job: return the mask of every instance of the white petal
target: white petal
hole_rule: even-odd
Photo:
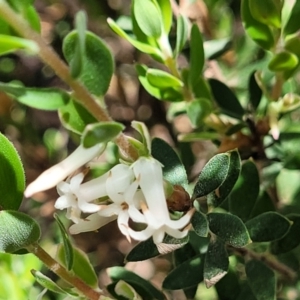
[[[158,244],[162,242],[164,238],[165,234],[165,230],[164,232],[163,227],[159,228],[161,229],[156,230],[153,234],[153,242],[156,244]]]
[[[89,216],[84,220],[80,220],[77,224],[73,224],[69,229],[70,233],[73,234],[77,234],[83,232],[94,231],[107,224],[112,221],[116,219],[116,216],[109,217],[107,218],[99,216],[97,213],[96,213]]]
[[[55,186],[64,179],[77,169],[104,151],[106,145],[102,144],[98,144],[90,148],[85,148],[81,145],[71,154],[64,160],[42,173],[36,180],[29,184],[24,193],[25,197],[29,197],[36,193],[49,189]]]
[[[128,232],[130,236],[130,237],[137,241],[144,241],[151,237],[153,234],[155,230],[152,227],[148,226],[147,228],[141,231],[135,231],[130,228],[129,227]]]
[[[101,216],[105,217],[109,217],[114,215],[118,215],[121,210],[121,209],[120,205],[112,203],[112,204],[106,206],[102,205],[100,211],[97,213]]]
[[[120,211],[117,221],[119,229],[120,229],[121,233],[127,237],[129,236],[128,230],[129,226],[128,227],[129,216],[127,211]]]
[[[178,230],[165,226],[165,232],[169,235],[175,238],[179,239],[183,238],[188,234],[189,230],[184,230],[182,231]]]
[[[81,211],[87,213],[94,213],[100,210],[100,205],[92,204],[87,202],[83,199],[80,196],[78,199],[78,206]]]
[[[189,223],[192,216],[195,210],[196,209],[192,209],[189,211],[182,217],[178,220],[168,220],[164,223],[171,228],[177,229],[181,229],[183,228]]]
[[[133,205],[129,205],[128,212],[128,213],[130,217],[134,222],[141,223],[147,223],[145,216],[134,206]]]
[[[58,209],[62,210],[75,205],[76,204],[76,200],[73,195],[64,195],[60,197],[56,200],[54,207],[57,209]]]

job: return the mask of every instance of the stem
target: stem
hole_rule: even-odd
[[[281,263],[272,256],[270,254],[258,253],[246,248],[236,248],[229,246],[229,249],[233,251],[236,254],[249,259],[250,258],[255,260],[260,261],[267,265],[271,269],[276,271],[286,277],[291,281],[295,280],[297,276],[296,271],[295,273],[292,269]]]
[[[94,300],[98,300],[102,298],[103,294],[94,290],[79,278],[73,275],[69,272],[61,265],[55,260],[42,248],[36,243],[37,244],[28,245],[27,250],[36,256],[54,273],[64,280],[69,283],[76,288],[85,296],[89,299]]]
[[[108,113],[98,104],[97,100],[81,83],[81,82],[73,78],[70,74],[69,68],[61,58],[56,53],[51,46],[47,45],[40,35],[30,27],[26,20],[11,8],[4,0],[0,0],[0,17],[2,18],[22,36],[27,39],[32,40],[38,45],[39,49],[38,54],[42,61],[53,69],[57,76],[59,77],[72,88],[77,101],[81,103],[99,122],[107,122],[112,120]],[[120,134],[118,138],[116,138],[116,142],[123,152],[126,153],[129,158],[134,160],[138,156],[136,150],[131,146],[126,138],[124,134]]]
[[[271,96],[273,101],[278,101],[278,98],[281,96],[284,80],[281,74],[277,73],[276,72],[275,78],[276,80],[271,92]]]

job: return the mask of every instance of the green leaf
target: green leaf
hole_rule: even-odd
[[[136,121],[132,121],[131,125],[141,136],[142,140],[142,144],[143,144],[145,148],[145,152],[147,152],[146,156],[149,155],[151,147],[151,139],[147,126],[142,122]]]
[[[129,271],[122,267],[113,267],[106,270],[109,276],[113,281],[117,281],[122,280],[126,282],[132,286],[137,292],[140,295],[144,295],[146,296],[142,298],[144,299],[150,299],[165,300],[166,298],[164,294],[153,286],[150,282],[142,278],[134,273]]]
[[[39,48],[36,42],[22,38],[17,37],[13,36],[0,34],[0,55],[3,55],[14,52],[18,50],[25,50],[33,54],[37,54],[39,52]]]
[[[161,13],[163,24],[164,33],[167,34],[168,34],[171,28],[172,24],[172,9],[170,0],[156,0],[156,1],[158,4],[161,11]]]
[[[183,82],[179,79],[169,73],[166,72],[161,70],[148,68],[146,73],[146,77],[149,83],[153,86],[159,89],[174,88],[179,88],[183,87]]]
[[[245,223],[251,238],[252,242],[268,242],[280,239],[285,236],[290,229],[291,225],[290,221],[286,218],[279,214],[275,212],[266,212],[250,220]]]
[[[208,235],[209,230],[208,225],[208,221],[205,214],[202,213],[196,210],[191,219],[191,223],[196,234],[201,237],[207,237]]]
[[[213,108],[210,100],[203,98],[199,98],[187,103],[187,114],[191,122],[193,127],[196,128],[203,124],[204,120],[211,112]]]
[[[0,83],[0,90],[3,91],[9,95],[14,98],[19,102],[23,104],[37,109],[50,110],[56,110],[63,106],[67,104],[70,99],[70,97],[68,93],[64,91],[57,88],[28,88],[12,84]]]
[[[262,95],[262,91],[257,82],[256,79],[255,75],[256,71],[254,71],[250,76],[248,84],[249,95],[249,99],[252,106],[254,110],[256,110],[261,100]]]
[[[184,46],[188,38],[188,31],[189,27],[188,20],[184,15],[179,14],[179,15],[177,18],[176,37],[176,44],[174,53],[174,57],[177,57],[180,53]]]
[[[161,139],[155,137],[152,141],[151,152],[153,157],[163,164],[163,175],[165,179],[173,185],[179,185],[187,189],[188,187],[188,181],[186,171],[176,152],[174,150],[170,145]]]
[[[267,191],[262,191],[259,195],[256,202],[254,207],[251,213],[250,218],[256,217],[257,216],[263,213],[270,211],[274,211],[276,210],[274,204]]]
[[[29,216],[23,213],[17,211],[7,210],[2,210],[0,213],[0,252],[13,253],[17,251],[35,243],[39,240],[41,235],[40,228],[36,221]]]
[[[229,50],[232,46],[232,42],[231,38],[223,38],[221,39],[217,39],[213,40],[205,41],[203,46],[204,46],[205,57],[206,59],[211,60],[215,59],[221,56]]]
[[[208,213],[207,216],[209,223],[209,227],[212,233],[213,233],[222,240],[232,246],[237,247],[243,247],[250,243],[251,243],[250,237],[246,227],[240,218],[234,215],[227,213]]]
[[[185,289],[196,285],[203,281],[203,258],[199,255],[192,258],[181,264],[170,272],[167,276],[163,282],[163,288],[170,290]]]
[[[276,28],[280,29],[281,25],[281,10],[282,6],[281,4],[282,0],[266,0],[262,1],[258,0],[250,0],[249,2],[249,6],[250,12],[254,19],[264,24],[273,26]]]
[[[41,25],[40,18],[38,13],[33,5],[27,5],[22,9],[22,13],[24,17],[29,23],[31,27],[31,28],[40,33],[41,29]]]
[[[74,260],[74,253],[72,245],[70,241],[68,233],[63,224],[56,213],[55,212],[54,217],[58,225],[61,235],[63,239],[63,243],[65,252],[65,257],[64,261],[66,262],[67,269],[70,270],[72,269]]]
[[[149,239],[145,241],[143,241],[137,244],[129,253],[124,260],[129,261],[140,261],[144,260],[163,254],[171,252],[181,247],[187,243],[189,239],[189,237],[187,236],[183,238],[179,239],[177,239],[166,234],[162,243],[158,245],[154,243],[152,238]]]
[[[297,66],[299,61],[296,55],[290,52],[286,51],[282,51],[274,55],[274,56],[269,63],[268,68],[272,71],[276,72],[283,71],[288,71],[292,70]]]
[[[250,160],[245,162],[242,166],[241,174],[236,183],[230,195],[229,200],[229,211],[234,214],[238,216],[243,220],[247,220],[251,214],[259,194],[259,175],[255,164]]]
[[[204,98],[212,100],[212,97],[210,87],[206,79],[202,76],[200,76],[195,82],[193,86],[192,85],[192,89],[196,98]]]
[[[207,195],[207,202],[210,207],[210,205],[216,207],[220,205],[228,196],[232,190],[239,176],[241,168],[241,160],[239,154],[237,150],[227,152],[230,156],[229,167],[226,178],[219,188],[211,193]]]
[[[161,12],[157,6],[153,1],[149,0],[134,0],[133,5],[133,9],[134,15],[138,25],[145,35],[147,35],[151,37],[155,37],[157,38],[161,36],[163,23]]]
[[[202,36],[199,29],[197,24],[193,24],[192,27],[191,31],[190,44],[190,62],[189,81],[192,86],[197,80],[202,73],[203,68],[205,60]]]
[[[4,135],[0,133],[0,166],[1,164],[0,173],[0,187],[1,195],[0,206],[0,210],[7,209],[11,209],[16,210],[19,208],[23,198],[23,194],[25,189],[25,178],[23,166],[20,158],[16,150],[13,145]]]
[[[93,115],[90,114],[82,105],[75,101],[71,99],[70,100],[67,105],[63,106],[64,107],[59,108],[59,116],[61,121],[65,128],[69,130],[78,134],[81,134],[84,130],[87,125],[93,123],[97,122]]]
[[[256,20],[251,14],[249,6],[251,1],[252,0],[242,0],[241,5],[241,13],[243,24],[247,33],[258,45],[267,50],[268,50],[273,47],[275,42],[273,34],[269,26],[266,25]]]
[[[291,10],[289,18],[287,22],[284,27],[283,31],[285,35],[287,35],[295,33],[300,29],[299,19],[300,9],[300,2],[295,0],[293,8]]]
[[[204,268],[204,281],[207,288],[209,288],[216,284],[220,280],[227,274],[229,263],[228,255],[226,249],[224,242],[223,242],[218,239],[215,239],[210,241],[205,257]]]
[[[206,195],[217,189],[225,180],[228,172],[230,160],[230,153],[221,153],[223,154],[218,154],[211,158],[204,167],[199,175],[197,182],[194,189],[193,195],[193,199],[201,197]]]
[[[220,108],[223,113],[235,118],[242,119],[243,116],[245,112],[239,101],[236,97],[234,93],[223,83],[222,82],[215,79],[210,79],[209,82],[211,89],[213,95],[216,102]]]
[[[215,132],[195,132],[193,133],[185,134],[181,134],[178,136],[178,140],[182,142],[190,142],[202,140],[211,140],[218,139],[220,138],[220,134]]]
[[[274,254],[279,254],[288,252],[292,250],[297,247],[300,243],[300,234],[299,236],[300,228],[300,215],[296,214],[292,214],[287,216],[289,220],[293,222],[288,233],[281,239],[272,243],[271,246],[271,252]]]
[[[40,272],[35,270],[31,270],[32,275],[33,275],[38,283],[43,287],[52,292],[60,294],[66,294],[68,293],[61,288],[52,280],[51,279]]]
[[[85,148],[89,148],[92,147],[97,144],[102,143],[106,143],[116,138],[125,127],[123,124],[116,122],[102,122],[104,123],[100,123],[88,124],[83,132],[82,137],[82,143]]]
[[[122,280],[121,280],[119,281],[118,281],[114,288],[115,293],[118,295],[125,297],[126,299],[139,300],[143,300],[137,293],[133,288],[133,287],[129,285],[129,284]]]
[[[107,21],[112,30],[121,37],[124,38],[137,49],[141,51],[142,52],[152,55],[154,55],[159,58],[163,61],[163,55],[161,51],[156,47],[149,45],[145,43],[140,42],[132,38],[116,24],[113,20],[109,18]]]
[[[109,86],[112,75],[113,74],[114,66],[112,55],[110,51],[104,42],[98,37],[94,34],[90,32],[86,32],[85,39],[85,44],[84,53],[80,53],[84,56],[81,57],[82,61],[82,66],[80,74],[78,78],[86,87],[93,95],[101,96],[105,94]],[[65,57],[70,65],[75,58],[76,54],[76,45],[83,42],[79,40],[79,34],[77,31],[73,31],[64,38],[63,45],[63,52]]]
[[[93,267],[90,262],[88,256],[81,250],[79,248],[73,247],[73,251],[74,255],[72,270],[76,276],[77,276],[81,279],[88,285],[93,288],[98,288],[98,278],[95,272]],[[65,249],[64,245],[60,244],[59,243],[57,250],[57,257],[62,264],[62,265],[66,266],[67,265]]]
[[[253,293],[257,300],[276,300],[276,280],[275,273],[270,269],[262,262],[254,260],[249,260],[246,264],[245,268],[248,281]]]

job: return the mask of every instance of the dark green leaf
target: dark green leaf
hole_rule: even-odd
[[[85,38],[85,42],[84,55],[81,59],[82,59],[82,66],[79,78],[78,78],[86,87],[92,94],[99,96],[103,96],[106,92],[109,86],[110,82],[113,72],[114,67],[112,55],[106,44],[98,37],[94,34],[90,32],[86,32]],[[77,44],[83,42],[79,40],[79,35],[77,31],[73,31],[64,38],[63,45],[63,52],[65,57],[67,61],[71,64],[75,57],[76,53],[75,49]]]
[[[300,229],[300,215],[294,214],[292,214],[287,216],[289,220],[293,222],[289,231],[281,240],[276,241],[271,244],[271,249],[272,253],[277,254],[284,253],[288,252],[297,247],[300,243],[300,233],[299,235]]]
[[[295,0],[293,8],[292,7],[291,12],[289,18],[284,27],[284,34],[287,35],[295,33],[300,29],[299,19],[300,9],[300,2]]]
[[[0,189],[1,193],[0,206],[0,210],[7,209],[12,209],[16,210],[19,208],[23,198],[23,194],[25,189],[25,178],[23,166],[20,158],[16,150],[13,145],[5,136],[0,133],[0,166],[1,164],[0,173]]]
[[[176,57],[179,55],[185,44],[188,38],[188,22],[187,18],[183,15],[180,14],[177,19],[176,44],[174,54],[175,58]]]
[[[253,17],[254,18],[258,21],[264,24],[273,26],[279,29],[281,26],[281,13],[282,1],[280,0],[266,0],[262,1],[258,0],[250,0],[249,3],[250,12]]]
[[[239,154],[237,150],[227,152],[230,156],[229,168],[227,174],[227,175],[224,181],[219,188],[214,191],[207,196],[207,202],[210,207],[210,205],[216,207],[220,205],[228,196],[232,190],[239,176],[241,168],[241,160]]]
[[[185,289],[196,285],[203,281],[203,258],[199,255],[181,264],[170,272],[167,276],[163,282],[163,288],[170,290]]]
[[[195,95],[195,97],[200,98],[212,99],[211,90],[210,92],[210,87],[207,81],[203,76],[199,76],[199,78],[197,79],[192,87],[192,89]]]
[[[90,262],[88,257],[83,251],[78,248],[73,247],[74,258],[73,263],[72,270],[76,276],[77,276],[81,279],[88,285],[93,288],[97,288],[98,286],[98,279],[94,269]],[[59,244],[57,252],[57,256],[60,262],[65,266],[67,265],[65,249],[63,245]]]
[[[270,211],[274,211],[276,210],[274,204],[267,191],[262,191],[259,195],[256,202],[254,207],[251,213],[250,218],[256,217],[257,216],[263,213]]]
[[[84,130],[86,126],[86,125],[97,122],[93,115],[90,114],[82,105],[75,101],[71,99],[68,103],[68,104],[64,106],[59,109],[59,116],[61,121],[65,128],[78,134],[81,134]]]
[[[204,46],[205,58],[209,60],[212,60],[217,58],[221,56],[229,50],[232,46],[232,42],[231,38],[224,38],[220,39],[206,41],[204,42]]]
[[[66,262],[67,269],[70,270],[72,269],[73,265],[74,257],[74,253],[72,245],[70,241],[68,233],[63,224],[59,218],[57,214],[54,214],[54,217],[59,227],[60,232],[63,239],[65,257],[64,261]]]
[[[209,230],[208,225],[208,221],[205,214],[201,213],[202,212],[195,211],[195,212],[191,220],[191,223],[197,235],[198,235],[201,237],[207,237],[208,235]]]
[[[268,50],[274,46],[274,37],[272,32],[269,26],[260,22],[253,18],[250,11],[249,4],[252,0],[242,0],[241,5],[241,14],[243,23],[246,31],[251,38],[259,45],[263,48],[267,50]]]
[[[57,88],[47,88],[43,89],[39,88],[28,88],[11,84],[0,83],[0,90],[3,91],[9,95],[14,98],[19,102],[26,105],[37,109],[50,110],[56,110],[63,106],[67,104],[70,98],[69,94],[66,92]]]
[[[244,114],[244,110],[239,101],[236,97],[234,93],[223,83],[222,82],[215,79],[210,79],[209,82],[211,89],[212,92],[215,100],[218,105],[223,113],[235,118],[241,119]]]
[[[40,228],[36,221],[27,215],[23,213],[17,211],[7,210],[2,210],[0,213],[0,252],[12,253],[24,248],[37,242],[40,238],[41,233]]]
[[[262,91],[257,83],[255,75],[256,71],[254,71],[250,76],[248,84],[249,95],[249,99],[251,104],[254,109],[255,110],[256,110],[261,100],[262,95]]]
[[[191,31],[190,44],[190,66],[189,77],[189,81],[192,86],[197,80],[202,73],[203,68],[205,60],[204,55],[203,43],[202,36],[197,24],[193,24],[192,27]]]
[[[92,147],[97,144],[102,143],[106,143],[110,141],[111,141],[119,135],[125,127],[123,124],[116,122],[104,122],[102,123],[96,123],[87,125],[82,135],[82,143],[85,148],[89,148]]]
[[[257,300],[252,291],[248,283],[247,282],[243,282],[241,285],[241,289],[239,294],[236,300]]]
[[[186,189],[188,188],[188,181],[186,171],[176,152],[174,150],[170,145],[161,139],[155,137],[152,142],[151,151],[153,157],[163,164],[163,175],[165,179],[173,185],[180,185]]]
[[[193,127],[196,128],[203,124],[204,120],[212,111],[212,104],[210,100],[203,98],[199,98],[187,103],[187,114],[191,122]]]
[[[140,277],[134,273],[129,271],[122,267],[112,267],[107,270],[109,276],[113,281],[117,281],[122,280],[126,282],[132,286],[137,292],[138,294],[142,295],[146,295],[148,296],[142,299],[150,299],[165,300],[166,298],[164,294],[153,286],[150,282]]]
[[[154,2],[150,0],[142,0],[144,1],[135,0],[133,3],[133,9],[134,15],[138,25],[145,35],[147,35],[151,37],[155,37],[157,38],[161,36],[162,32],[163,22],[161,12]]]
[[[204,269],[204,281],[207,288],[209,288],[217,283],[223,277],[227,274],[229,263],[228,255],[225,246],[224,242],[223,242],[218,239],[212,239],[209,244],[207,252],[205,256]]]
[[[251,214],[252,211],[257,199],[259,192],[259,175],[255,164],[250,160],[245,162],[242,166],[241,174],[236,183],[230,195],[229,200],[229,204],[230,212],[238,216],[243,220],[247,220]]]
[[[299,61],[296,55],[290,52],[286,51],[281,51],[283,52],[276,53],[272,59],[271,60],[268,66],[270,70],[276,72],[283,71],[287,71],[292,70],[297,66]]]
[[[161,70],[148,68],[147,70],[146,77],[149,83],[153,86],[159,89],[175,88],[179,88],[183,87],[183,82],[169,73],[166,72]]]
[[[242,221],[242,220],[235,216],[228,213],[209,213],[207,216],[209,223],[209,227],[212,233],[213,233],[226,243],[235,247],[243,247],[250,243],[251,243],[250,237],[246,227]]]
[[[250,220],[245,223],[252,241],[255,242],[267,242],[281,239],[289,231],[291,224],[289,220],[281,215],[275,212],[266,212]]]
[[[194,189],[193,196],[194,199],[200,197],[207,195],[218,188],[224,181],[226,179],[228,172],[230,161],[230,153],[221,153],[223,154],[218,154],[211,158],[204,167],[199,175],[197,182]]]
[[[275,273],[270,269],[262,262],[253,260],[249,260],[246,264],[245,268],[248,281],[253,293],[257,300],[276,300],[276,280]]]

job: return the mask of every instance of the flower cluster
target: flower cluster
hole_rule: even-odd
[[[163,183],[162,166],[157,160],[150,156],[146,157],[141,156],[131,165],[119,164],[114,167],[108,172],[102,176],[83,183],[84,175],[80,173],[66,181],[57,182],[55,175],[56,170],[62,171],[61,164],[65,165],[65,161],[53,167],[51,172],[52,176],[52,184],[57,185],[57,190],[60,196],[55,203],[55,207],[62,210],[67,208],[67,217],[75,223],[69,228],[72,234],[89,231],[93,231],[116,219],[120,230],[127,238],[130,241],[132,239],[140,241],[144,241],[152,236],[155,244],[161,244],[166,233],[171,236],[177,238],[182,238],[186,236],[188,232],[188,226],[193,211],[188,212],[181,218],[177,220],[172,220],[169,215]],[[42,182],[38,179],[28,187],[24,195],[29,196],[38,189],[43,190],[39,184]],[[86,149],[79,148],[67,158],[70,164],[70,159],[76,161],[78,157],[83,157]],[[138,232],[129,226],[129,219],[136,223],[144,223],[146,228]],[[93,153],[98,153],[100,149],[95,149]],[[47,188],[49,188],[49,181],[49,177],[47,183]],[[90,214],[85,218],[83,214]],[[39,177],[46,178],[43,174]]]

